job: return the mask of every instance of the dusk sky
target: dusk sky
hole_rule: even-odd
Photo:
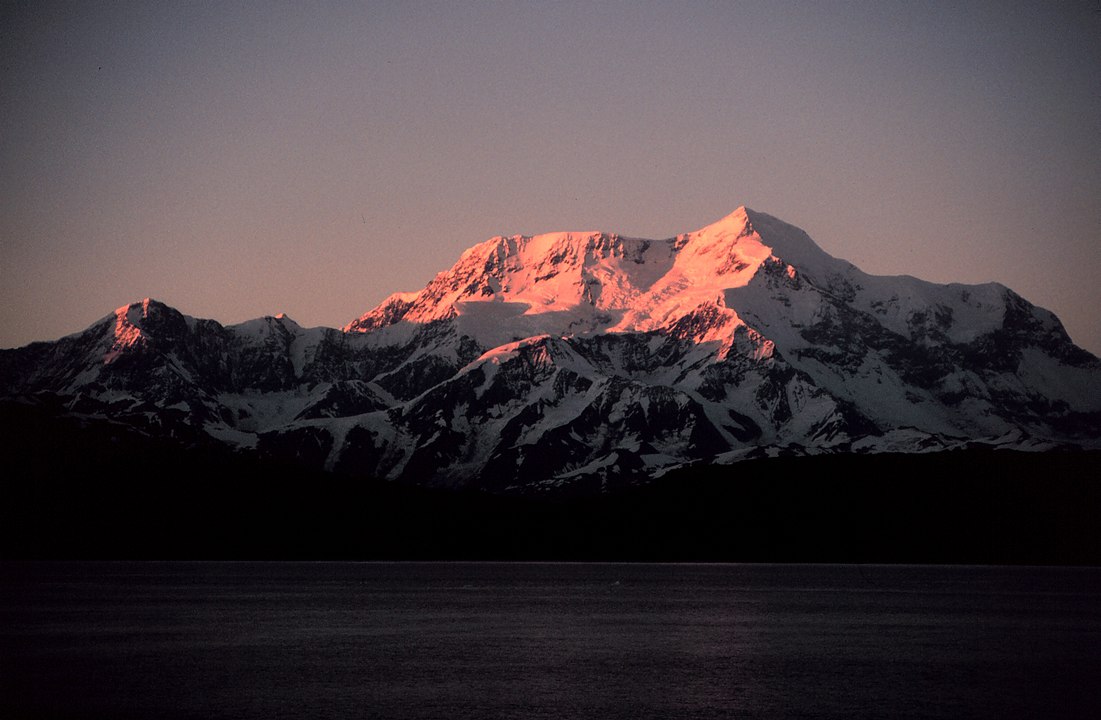
[[[1101,2],[969,3],[859,2],[367,2],[363,3],[5,2],[0,17],[0,348],[77,332],[120,305],[151,296],[193,315],[231,323],[283,311],[303,325],[342,326],[397,290],[418,290],[467,248],[493,235],[603,229],[635,237],[665,238],[709,224],[743,204],[802,227],[828,252],[874,274],[907,274],[938,282],[1001,282],[1061,317],[1074,342],[1101,355]]]

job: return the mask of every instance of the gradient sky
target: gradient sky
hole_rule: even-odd
[[[743,204],[801,226],[829,253],[876,274],[908,274],[939,282],[1001,282],[1060,316],[1075,342],[1101,355],[1101,5],[1097,1],[1014,3],[814,2],[373,2],[367,3],[5,2],[0,18],[0,348],[77,332],[122,304],[152,295],[192,315],[229,323],[284,311],[303,325],[343,326],[394,291],[419,289],[469,246],[498,234],[597,229],[659,239],[707,225]]]

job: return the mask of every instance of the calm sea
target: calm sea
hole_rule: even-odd
[[[1101,717],[1101,569],[875,566],[408,563],[202,563],[0,564],[0,718],[46,718],[906,718]]]

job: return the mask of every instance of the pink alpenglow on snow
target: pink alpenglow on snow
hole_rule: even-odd
[[[726,292],[747,286],[764,264],[774,264],[794,280],[795,269],[781,260],[755,230],[751,218],[767,218],[743,207],[704,229],[663,240],[636,239],[600,232],[562,232],[531,236],[495,237],[467,250],[450,270],[439,274],[423,291],[394,294],[372,311],[344,327],[345,332],[369,332],[401,321],[421,324],[444,319],[457,319],[464,332],[489,344],[496,344],[506,318],[511,332],[518,325],[537,333],[561,336],[607,332],[643,332],[666,329],[700,307],[719,314],[698,341],[728,344],[735,328],[745,325],[734,309],[727,306]],[[783,237],[783,256],[797,255],[801,261],[822,264],[834,262],[805,238]]]
[[[137,345],[144,340],[140,326],[140,319],[148,317],[151,298],[144,298],[140,306],[136,304],[123,306],[116,309],[115,313],[116,321],[114,331],[114,342],[103,358],[103,364],[109,364],[115,361],[124,351]]]
[[[228,326],[192,318],[150,299],[120,308],[80,334],[3,353],[0,369],[11,394],[24,398],[61,396],[84,412],[128,422],[142,416],[152,427],[206,435],[247,452],[298,454],[323,468],[429,484],[546,488],[618,477],[655,476],[687,462],[732,462],[749,457],[810,453],[927,452],[983,444],[1029,450],[1101,446],[1101,361],[1074,345],[1055,316],[999,284],[936,284],[908,276],[875,276],[824,252],[801,229],[744,207],[699,230],[653,241],[603,232],[564,232],[494,237],[469,249],[419,291],[396,293],[343,329],[303,328],[282,313]]]

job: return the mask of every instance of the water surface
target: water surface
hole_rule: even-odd
[[[876,566],[407,563],[202,563],[69,563],[0,565],[0,717],[115,718],[490,718],[1093,717],[1101,712],[1101,577],[1099,569]]]

